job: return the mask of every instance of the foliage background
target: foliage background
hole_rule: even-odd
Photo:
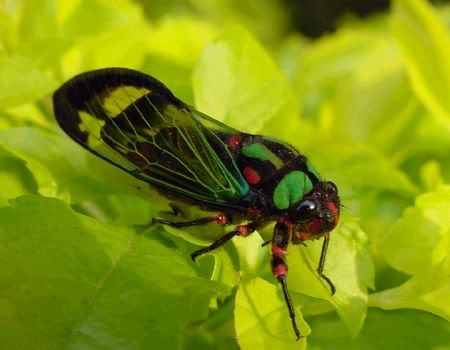
[[[388,14],[361,20],[348,16],[341,20],[338,30],[313,42],[289,29],[288,9],[276,0],[242,2],[227,0],[212,2],[192,0],[145,3],[122,0],[0,1],[0,347],[4,349],[111,349],[236,349],[274,348],[279,349],[396,349],[402,345],[412,349],[449,349],[450,287],[450,36],[450,6],[433,7],[421,0],[394,0]],[[221,234],[212,227],[186,231],[147,226],[153,216],[168,208],[168,203],[145,186],[83,151],[58,130],[52,116],[51,94],[60,84],[79,72],[107,66],[125,66],[145,71],[167,84],[177,96],[206,113],[246,132],[261,133],[284,139],[306,153],[325,178],[336,181],[347,209],[333,235],[325,270],[339,290],[333,298],[314,273],[321,242],[289,249],[289,282],[303,333],[309,336],[296,343],[281,292],[269,270],[269,252],[259,244],[270,236],[270,230],[239,239],[193,265],[188,254]],[[196,209],[185,208],[187,217],[198,215]]]

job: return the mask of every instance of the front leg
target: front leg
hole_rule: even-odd
[[[326,281],[329,286],[331,290],[331,295],[335,295],[336,289],[333,283],[330,278],[323,274],[324,264],[325,266],[325,260],[329,242],[329,233],[324,234],[324,239],[323,243],[319,262],[319,267],[318,265],[317,271],[320,277]]]
[[[296,322],[295,310],[289,295],[287,285],[287,279],[288,267],[286,261],[286,257],[287,249],[293,229],[293,225],[288,223],[277,223],[275,227],[272,243],[272,256],[271,263],[273,274],[281,284],[284,296],[292,323],[293,328],[298,340],[302,337]]]
[[[251,223],[236,226],[233,230],[227,233],[216,241],[210,245],[206,247],[200,249],[191,254],[191,257],[193,261],[199,256],[203,254],[207,253],[216,249],[224,244],[235,236],[242,236],[244,237],[252,233],[260,226],[261,222],[249,222]]]
[[[325,262],[330,237],[328,232],[323,234],[324,241],[322,247],[318,266],[316,270],[320,278],[322,278],[329,286],[331,290],[331,295],[335,295],[336,289],[333,283],[330,278],[323,273]],[[309,233],[300,232],[296,232],[292,237],[292,244],[301,244],[305,245],[304,241],[317,238],[315,236]]]

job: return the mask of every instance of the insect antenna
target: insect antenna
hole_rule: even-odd
[[[349,210],[352,211],[352,209],[351,208],[346,206],[342,204],[339,204],[339,206]]]

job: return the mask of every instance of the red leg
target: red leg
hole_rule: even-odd
[[[272,255],[271,264],[273,273],[282,286],[284,296],[292,323],[293,328],[298,340],[302,337],[296,322],[295,310],[289,295],[287,285],[287,279],[288,267],[286,261],[287,248],[291,237],[293,226],[287,223],[277,223],[275,227],[274,236],[272,242]]]

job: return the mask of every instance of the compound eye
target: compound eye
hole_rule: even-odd
[[[332,182],[326,182],[325,184],[325,188],[327,191],[328,192],[333,193],[337,193],[338,191],[337,186]]]
[[[313,201],[309,200],[304,200],[306,201],[301,202],[297,208],[296,209],[296,213],[298,220],[305,220],[310,219],[315,212],[316,210],[316,205]]]

